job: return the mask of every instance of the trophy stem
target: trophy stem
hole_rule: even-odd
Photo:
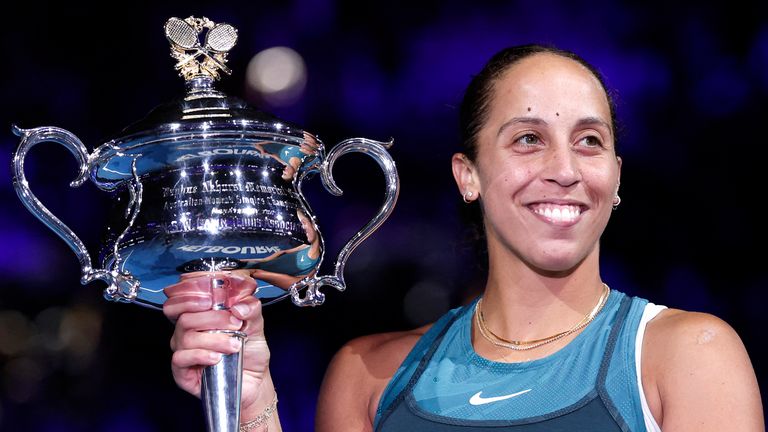
[[[240,350],[235,353],[224,355],[219,363],[204,368],[202,375],[202,381],[201,396],[203,403],[208,432],[239,432],[242,371],[242,358],[241,354],[246,336],[243,332],[228,330],[211,330],[210,333],[223,333],[240,340]],[[225,290],[228,285],[225,280],[215,278],[210,281],[214,301],[213,308],[219,310],[227,309],[224,298],[220,293]]]
[[[206,367],[202,375],[202,389],[201,394],[203,402],[208,432],[237,432],[239,427],[242,369],[242,361],[241,352],[223,355],[221,361],[215,365]],[[237,335],[232,335],[242,341],[245,339]]]

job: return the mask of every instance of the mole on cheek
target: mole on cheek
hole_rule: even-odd
[[[556,116],[559,116],[559,114],[560,113],[556,112]]]
[[[527,110],[529,113],[531,111],[531,107],[528,107]]]

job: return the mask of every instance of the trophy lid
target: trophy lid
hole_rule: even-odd
[[[304,131],[296,125],[280,119],[272,114],[256,109],[239,98],[226,95],[214,88],[214,81],[212,77],[199,76],[187,80],[186,85],[187,91],[184,97],[157,106],[142,119],[128,126],[121,131],[118,137],[112,140],[113,144],[124,143],[135,140],[147,135],[157,136],[190,132],[198,130],[214,133],[218,131],[246,131],[270,133],[302,138]]]
[[[201,130],[208,132],[242,130],[257,131],[303,138],[303,130],[297,126],[279,119],[271,114],[255,109],[239,98],[229,96],[215,89],[214,83],[224,74],[230,75],[232,72],[227,65],[227,55],[237,42],[237,29],[227,23],[216,23],[204,17],[198,18],[192,16],[185,19],[171,18],[164,25],[165,36],[171,46],[171,55],[176,61],[175,68],[186,82],[186,94],[181,98],[156,107],[147,116],[123,129],[111,143],[117,145],[138,139],[143,135],[162,135]]]
[[[189,17],[185,19],[171,18],[164,25],[165,34],[171,46],[171,56],[177,61],[175,68],[185,80],[186,94],[181,98],[158,106],[142,119],[124,128],[117,136],[95,150],[93,178],[97,185],[104,189],[113,189],[134,175],[130,167],[131,161],[140,157],[138,174],[171,165],[185,155],[180,153],[191,149],[189,142],[194,142],[193,146],[210,148],[226,140],[268,140],[298,147],[307,139],[317,140],[300,127],[252,107],[242,100],[225,94],[215,88],[215,82],[224,74],[232,74],[226,64],[228,52],[237,42],[237,30],[229,24],[213,22],[206,18]],[[199,40],[204,33],[203,44]]]
[[[186,81],[186,94],[183,98],[162,105],[154,109],[143,119],[125,128],[116,141],[123,141],[137,138],[137,135],[173,133],[201,128],[207,131],[226,130],[252,130],[292,136],[300,138],[304,135],[301,128],[281,120],[270,114],[253,108],[239,98],[228,96],[215,89],[214,84],[224,74],[230,75],[231,71],[227,65],[227,55],[237,42],[238,32],[232,25],[224,23],[216,23],[204,17],[200,18],[191,16],[185,19],[172,17],[164,24],[164,33],[171,46],[171,56],[177,61],[175,68]],[[200,40],[204,33],[203,45]]]

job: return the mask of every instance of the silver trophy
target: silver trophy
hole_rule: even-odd
[[[266,305],[289,296],[297,306],[317,306],[325,300],[320,288],[326,284],[344,291],[344,266],[351,252],[385,221],[394,208],[400,186],[394,163],[386,149],[392,144],[361,138],[343,140],[327,152],[322,142],[310,133],[249,106],[214,89],[214,83],[222,73],[229,74],[225,56],[237,41],[237,30],[229,24],[217,24],[205,18],[169,19],[164,28],[179,73],[186,81],[186,95],[181,99],[161,106],[89,154],[79,138],[67,131],[53,126],[13,130],[22,139],[13,159],[13,184],[23,204],[70,246],[80,261],[83,285],[98,279],[109,284],[103,293],[107,299],[160,309],[167,298],[162,289],[177,282],[182,275],[198,272],[209,275],[215,309],[228,309],[228,279],[215,276],[227,271],[246,273],[256,281],[255,295]],[[24,160],[31,147],[48,140],[65,146],[79,162],[79,176],[69,185],[76,188],[90,178],[98,188],[113,194],[114,202],[99,258],[100,268],[94,268],[88,251],[78,236],[56,217],[31,192],[24,174]],[[362,152],[375,159],[385,173],[385,201],[375,216],[341,248],[331,275],[317,275],[324,253],[324,245],[316,219],[302,192],[302,181],[319,172],[324,187],[333,195],[342,195],[331,174],[337,158],[351,152]],[[203,399],[209,431],[230,432],[238,431],[242,366],[239,352],[228,356],[203,372]],[[231,336],[244,340],[245,334],[230,330]]]

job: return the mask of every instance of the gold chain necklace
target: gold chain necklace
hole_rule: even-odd
[[[591,311],[582,318],[579,322],[569,329],[551,336],[539,339],[526,341],[520,340],[508,340],[501,337],[492,332],[488,327],[485,321],[481,307],[482,298],[476,303],[475,312],[475,320],[479,331],[484,338],[493,345],[505,348],[519,351],[532,349],[554,342],[567,336],[583,328],[591,322],[602,309],[607,301],[610,293],[610,288],[605,284],[603,284],[603,291],[597,303]]]

